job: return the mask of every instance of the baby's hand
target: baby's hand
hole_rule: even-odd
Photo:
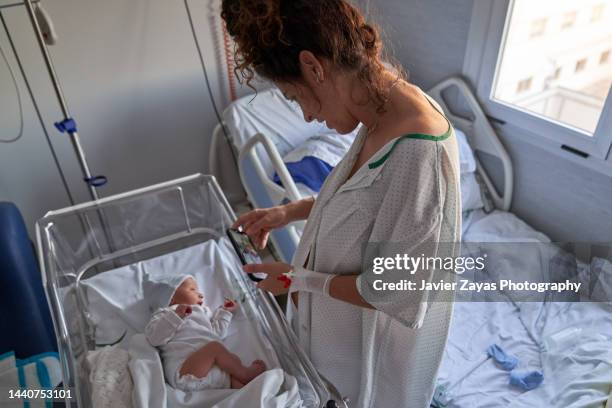
[[[224,309],[233,313],[234,312],[238,309],[238,305],[236,301],[235,300],[227,299],[226,299],[223,305],[223,309]]]
[[[191,306],[187,305],[180,305],[176,308],[175,312],[179,317],[184,318],[192,313],[192,309]]]

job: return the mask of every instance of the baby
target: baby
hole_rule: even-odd
[[[237,309],[235,302],[226,301],[224,305],[213,312],[203,304],[204,298],[192,276],[178,276],[164,277],[156,281],[146,280],[144,286],[146,296],[152,309],[157,310],[153,315],[145,330],[146,336],[151,345],[160,349],[166,379],[171,386],[186,391],[223,388],[240,388],[266,370],[265,362],[256,359],[249,367],[244,366],[239,357],[228,351],[221,341],[225,336],[233,314]]]

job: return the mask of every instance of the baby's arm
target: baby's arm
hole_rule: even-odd
[[[220,307],[214,313],[211,319],[211,323],[213,330],[220,338],[224,338],[226,336],[229,325],[233,316],[232,312],[224,308]]]
[[[156,347],[167,344],[174,336],[176,332],[183,323],[183,319],[175,312],[169,308],[165,308],[157,311],[152,317],[145,329],[145,334],[147,339],[152,346]]]

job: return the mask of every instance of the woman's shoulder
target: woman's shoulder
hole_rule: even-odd
[[[442,137],[425,134],[407,134],[396,138],[387,145],[377,163],[381,166],[383,158],[385,163],[393,167],[400,166],[407,163],[412,164],[418,164],[427,163],[438,159],[444,152],[448,150],[454,141],[454,132],[450,128],[449,134]]]
[[[437,102],[420,88],[415,85],[407,83],[401,90],[395,102],[395,108],[401,118],[394,126],[402,128],[405,134],[412,133],[416,133],[432,135],[441,135],[445,133],[449,127],[449,123],[443,112],[443,110]]]

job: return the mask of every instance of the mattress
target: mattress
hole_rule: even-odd
[[[437,405],[450,408],[487,407],[604,407],[612,388],[612,303],[588,303],[534,302],[518,304],[509,302],[456,302],[447,346],[438,377],[438,395],[447,390]],[[545,235],[535,230],[511,213],[498,211],[488,214],[477,210],[467,222],[463,242],[550,242]],[[527,392],[509,384],[509,373],[501,369],[490,359],[486,360],[486,348],[493,344],[499,344],[505,351],[519,358],[518,371],[541,371],[544,375],[544,383],[539,387]],[[546,347],[545,342],[551,336],[564,331],[574,333],[573,338],[557,349]],[[612,263],[598,259],[600,271],[612,282]],[[590,265],[578,264],[584,269]]]
[[[210,240],[197,245],[100,274],[83,282],[89,302],[90,317],[96,328],[96,343],[102,344],[121,339],[117,345],[128,350],[130,354],[132,375],[134,379],[135,395],[143,397],[136,400],[136,406],[149,407],[166,407],[166,400],[170,401],[169,406],[191,407],[224,406],[222,402],[229,399],[237,403],[251,400],[256,395],[268,399],[267,407],[284,406],[289,400],[297,404],[299,397],[296,379],[281,370],[281,364],[272,344],[265,334],[247,298],[253,294],[244,292],[234,280],[232,270],[241,268],[228,239],[222,236],[218,241]],[[169,274],[193,275],[196,279],[208,306],[213,310],[223,304],[225,297],[236,299],[240,307],[234,315],[224,342],[228,349],[239,356],[245,365],[256,359],[263,359],[270,370],[263,375],[254,384],[239,391],[231,390],[209,390],[201,392],[186,393],[175,389],[163,383],[163,373],[157,351],[147,343],[142,334],[151,314],[142,296],[143,275],[159,271]],[[277,398],[282,395],[280,406],[273,398]],[[157,388],[151,385],[159,382]]]

